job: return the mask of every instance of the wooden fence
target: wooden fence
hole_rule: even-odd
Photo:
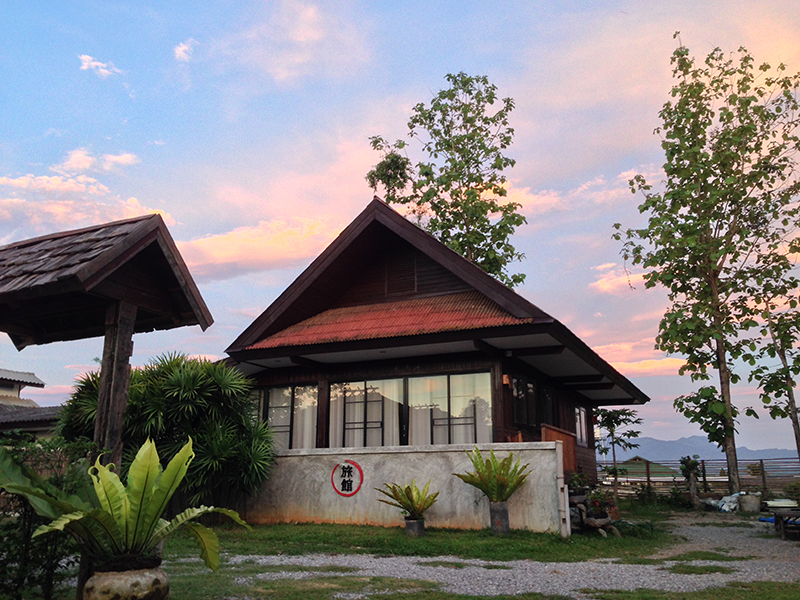
[[[680,471],[680,461],[643,461],[631,463],[617,463],[620,470],[620,495],[634,495],[642,485],[650,485],[657,494],[664,495],[676,487],[682,490],[687,488],[687,483]],[[800,483],[800,461],[796,458],[739,460],[738,465],[742,491],[757,491],[782,492],[789,483]],[[698,490],[702,493],[724,494],[728,493],[727,463],[725,459],[700,460],[700,471],[698,477]],[[598,462],[598,480],[603,484],[608,485],[613,481],[606,471],[612,467],[610,462]]]

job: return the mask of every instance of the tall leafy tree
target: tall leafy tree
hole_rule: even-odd
[[[638,417],[636,412],[631,409],[607,409],[597,408],[595,412],[595,422],[601,433],[596,443],[596,449],[599,454],[606,455],[611,451],[612,457],[612,468],[606,470],[614,477],[613,491],[615,504],[618,504],[618,479],[621,471],[617,464],[617,449],[626,450],[637,448],[639,444],[631,440],[639,437],[642,432],[629,428],[642,423],[642,418]]]
[[[795,266],[792,256],[800,253],[800,240],[795,238],[774,244],[770,251],[758,257],[758,278],[755,278],[748,302],[758,311],[756,318],[745,322],[745,329],[755,328],[760,335],[750,340],[744,356],[751,366],[750,381],[755,381],[759,386],[761,400],[772,418],[789,418],[794,436],[797,453],[800,458],[800,417],[794,389],[800,372],[800,311],[798,307],[798,296],[800,292],[800,280],[794,274]]]
[[[666,155],[663,188],[656,193],[640,174],[631,181],[632,192],[643,192],[645,199],[638,209],[649,217],[646,228],[624,230],[616,223],[616,239],[626,239],[622,254],[629,261],[644,268],[645,286],[662,285],[667,289],[670,303],[660,323],[655,347],[687,358],[680,374],[689,374],[693,381],[708,381],[716,370],[719,388],[701,395],[711,401],[710,410],[721,417],[721,437],[728,464],[729,486],[733,492],[740,488],[735,441],[735,409],[731,401],[731,385],[739,381],[732,362],[741,357],[746,347],[740,334],[743,323],[752,321],[754,310],[751,302],[741,300],[748,296],[760,253],[785,236],[785,228],[794,226],[797,189],[794,154],[798,148],[796,98],[798,76],[785,76],[785,66],[757,65],[744,47],[730,56],[715,48],[701,63],[681,44],[672,55],[674,83],[670,99],[659,113],[663,124],[656,129]]]
[[[507,200],[505,169],[512,167],[516,162],[503,154],[513,140],[514,131],[509,125],[509,116],[515,105],[511,98],[499,99],[495,85],[491,84],[486,76],[470,76],[461,72],[444,77],[451,86],[437,93],[428,105],[421,103],[414,106],[408,125],[410,138],[421,141],[426,158],[415,164],[405,155],[408,143],[400,139],[392,145],[380,136],[370,138],[372,147],[381,153],[382,159],[365,177],[375,192],[382,188],[387,202],[407,205],[411,216],[428,231],[449,247],[508,285],[518,285],[524,281],[524,274],[509,274],[509,264],[523,258],[508,240],[516,228],[526,222],[518,203]]]

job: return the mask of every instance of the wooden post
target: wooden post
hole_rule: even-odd
[[[763,459],[760,459],[760,465],[762,481],[763,491],[765,495],[767,491],[767,483],[765,467]]]
[[[137,309],[135,305],[122,301],[110,305],[106,314],[106,329],[98,397],[98,403],[94,434],[94,440],[100,448],[109,452],[100,460],[105,464],[114,463],[119,467],[122,455],[122,430],[124,410],[127,404],[130,379],[130,366],[129,362],[133,349],[133,335]]]
[[[706,469],[705,460],[701,460],[701,466],[703,481],[703,488],[705,493],[709,493],[709,488]]]
[[[647,486],[650,487],[651,485],[651,479],[650,462],[649,460],[645,460],[646,474]]]

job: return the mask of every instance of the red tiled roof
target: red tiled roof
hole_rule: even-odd
[[[246,349],[260,349],[405,336],[449,331],[513,325],[532,322],[532,318],[517,318],[478,292],[463,293],[374,304],[333,308],[291,326],[251,345]]]

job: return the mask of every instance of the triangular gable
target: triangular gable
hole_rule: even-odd
[[[29,345],[104,335],[106,311],[110,301],[126,301],[138,307],[135,331],[140,332],[198,324],[205,330],[213,320],[161,217],[152,213],[146,216],[33,238],[0,247],[0,331],[7,331],[18,349]]]
[[[373,265],[376,253],[398,240],[416,250],[427,259],[433,261],[464,284],[463,291],[476,291],[515,318],[527,322],[552,323],[554,319],[470,262],[400,215],[378,199],[374,199],[366,208],[311,264],[226,350],[229,354],[244,350],[272,335],[331,309],[357,281],[357,277]]]

